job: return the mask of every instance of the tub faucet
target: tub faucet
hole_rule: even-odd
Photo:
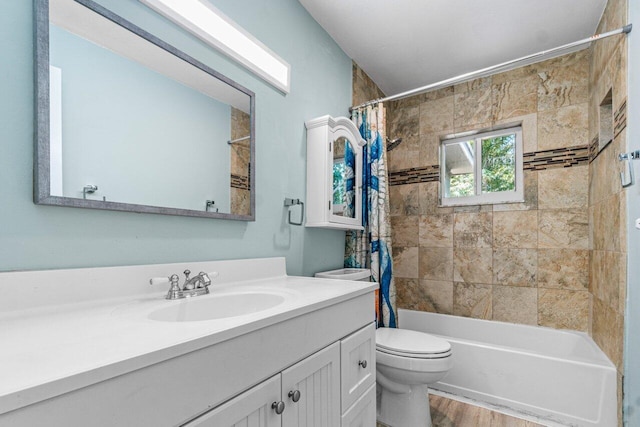
[[[190,278],[191,271],[187,269],[184,271],[185,277],[185,282],[181,289],[179,282],[179,276],[175,274],[168,277],[153,278],[149,280],[151,285],[165,283],[170,283],[170,288],[165,298],[171,300],[186,298],[196,296],[205,295],[209,293],[208,287],[212,283],[208,273],[201,272]],[[217,278],[218,273],[214,272],[210,274]]]

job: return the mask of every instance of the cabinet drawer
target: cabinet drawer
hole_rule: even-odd
[[[369,388],[356,402],[352,407],[350,407],[342,417],[341,422],[341,427],[374,427],[376,424],[376,385],[372,384]]]
[[[352,334],[341,341],[341,382],[342,412],[345,412],[371,385],[375,383],[375,327],[372,322],[371,324]]]

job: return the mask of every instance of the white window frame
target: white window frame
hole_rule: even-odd
[[[491,204],[515,203],[524,201],[523,156],[522,126],[516,126],[495,130],[466,134],[465,136],[442,140],[440,144],[440,206],[461,206]],[[482,182],[481,171],[482,167],[481,154],[481,141],[484,139],[506,135],[515,134],[515,191],[509,191],[486,193],[482,194]],[[450,144],[474,141],[475,154],[474,173],[475,195],[471,196],[457,197],[445,197],[446,179],[445,167],[446,163],[446,152],[445,147]]]

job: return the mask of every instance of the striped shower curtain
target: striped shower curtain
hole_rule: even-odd
[[[397,321],[395,302],[396,291],[393,278],[391,231],[389,208],[388,177],[386,161],[385,112],[382,102],[375,105],[353,110],[352,119],[367,143],[363,150],[363,171],[362,212],[364,231],[349,230],[346,234],[345,267],[358,268],[371,268],[373,280],[379,284],[378,326],[395,327]]]

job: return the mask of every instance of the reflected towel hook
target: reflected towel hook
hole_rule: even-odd
[[[300,226],[303,225],[304,215],[304,202],[303,202],[299,199],[285,198],[284,202],[284,206],[289,208],[288,213],[288,223],[292,225]],[[300,205],[301,207],[301,212],[300,221],[298,222],[292,221],[291,216],[291,212],[290,207],[295,205]]]
[[[633,165],[631,161],[635,160],[640,158],[640,149],[632,152],[628,153],[619,154],[618,158],[620,162],[621,161],[627,161],[627,166],[629,173],[629,179],[627,180],[625,179],[625,175],[624,171],[620,172],[621,184],[622,188],[626,188],[631,186],[635,184],[635,181]]]

